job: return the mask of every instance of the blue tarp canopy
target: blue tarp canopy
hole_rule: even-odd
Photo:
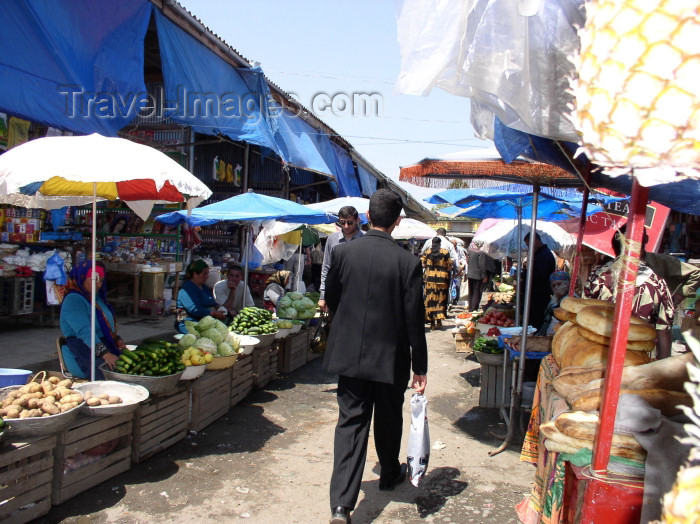
[[[494,143],[505,162],[511,162],[519,156],[532,160],[558,166],[573,174],[577,172],[568,156],[576,152],[578,146],[572,143],[540,137],[519,131],[506,126],[496,118],[494,130]],[[678,180],[678,181],[653,186],[649,187],[649,199],[677,211],[690,214],[700,215],[700,182],[693,179]],[[631,195],[632,179],[630,175],[614,177],[607,176],[599,170],[593,173],[591,180],[591,187],[602,187],[625,194]],[[585,155],[578,155],[575,160],[582,166],[586,166],[589,162]]]
[[[337,219],[334,215],[321,211],[311,209],[291,201],[247,191],[249,192],[208,205],[196,208],[188,215],[186,209],[157,216],[156,220],[170,225],[174,225],[186,222],[193,226],[205,226],[227,221],[242,222],[249,222],[257,220],[268,220],[272,219],[287,222],[307,224],[321,224],[333,222]]]
[[[146,102],[144,76],[144,39],[153,8],[151,2],[140,0],[73,0],[66,2],[51,0],[15,0],[2,3],[0,29],[0,111],[50,126],[79,133],[98,133],[108,136],[116,136],[117,131],[131,122]]]
[[[532,213],[533,191],[520,192],[497,189],[451,189],[436,194],[424,200],[433,204],[441,204],[448,203],[453,205],[439,210],[440,214],[468,217],[480,219],[491,218],[514,219],[519,215],[523,217],[530,217]],[[582,206],[582,197],[578,192],[570,190],[558,190],[559,196],[543,192],[539,193],[537,218],[549,221],[561,221],[579,217]],[[595,202],[606,203],[624,199],[602,195],[592,195],[586,210],[587,216],[604,210]]]
[[[275,152],[279,151],[271,133],[267,84],[260,70],[251,71],[245,78],[232,66],[171,21],[162,12],[156,11],[156,21],[164,82],[164,92],[167,108],[163,115],[180,124],[191,126],[197,132],[210,135],[222,134],[236,141],[243,141],[269,148]]]

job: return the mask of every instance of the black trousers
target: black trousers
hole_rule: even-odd
[[[393,479],[399,474],[400,464],[399,457],[403,425],[402,411],[407,382],[394,385],[341,376],[338,381],[337,400],[339,408],[339,417],[335,432],[334,449],[334,464],[330,487],[331,510],[340,505],[354,510],[359,494],[367,452],[368,439],[372,415],[374,410],[374,438],[376,451],[380,462],[380,479]]]
[[[481,279],[468,278],[469,292],[469,310],[474,311],[479,309],[479,305],[481,300],[485,285]]]

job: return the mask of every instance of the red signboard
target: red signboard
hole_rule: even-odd
[[[615,256],[612,249],[611,240],[615,231],[627,222],[627,218],[629,207],[629,201],[619,201],[607,205],[605,211],[591,215],[587,217],[584,231],[583,244],[611,256]],[[661,205],[650,201],[647,207],[645,223],[645,229],[649,238],[644,249],[649,252],[657,252],[659,248],[670,212],[670,208]]]

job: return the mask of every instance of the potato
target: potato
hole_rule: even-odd
[[[101,394],[99,394],[98,397],[99,399],[103,399],[107,400],[109,399],[109,395],[105,393]]]
[[[29,393],[33,393],[42,392],[42,390],[41,385],[35,382],[29,384]]]
[[[93,396],[86,400],[88,406],[92,406],[92,407],[101,405],[101,400],[98,398]]]
[[[65,387],[69,389],[72,388],[73,382],[73,381],[69,379],[66,379],[59,382],[58,382],[56,386],[60,388],[61,387]]]
[[[61,413],[63,413],[69,411],[71,408],[72,410],[72,403],[61,403],[59,408]]]
[[[93,393],[90,390],[86,390],[83,394],[86,401],[89,399],[93,397]]]
[[[10,391],[7,397],[8,398],[15,399],[21,396],[21,393],[17,390],[12,390],[14,391]]]
[[[119,404],[123,402],[121,398],[117,396],[110,396],[108,400],[109,402],[109,404]]]
[[[22,394],[30,393],[30,384],[26,384],[17,389]]]
[[[83,402],[83,395],[78,392],[66,396],[66,400],[69,402],[74,402],[77,404],[79,404]]]
[[[21,406],[22,407],[26,407],[28,402],[30,398],[30,394],[25,394],[20,397],[20,398],[16,399],[13,401],[13,405]]]
[[[109,405],[109,400],[107,399],[100,399],[101,405]]]
[[[48,380],[51,384],[57,384],[61,381],[60,380],[58,377],[52,376],[53,377],[49,377]]]
[[[43,415],[43,411],[40,409],[32,409],[27,411],[29,413],[29,417],[40,417]]]
[[[44,398],[43,404],[45,405],[50,404],[55,405],[56,401],[56,400],[54,396],[48,396]]]
[[[44,396],[43,393],[39,392],[34,392],[36,393],[28,393],[30,399],[43,399]]]
[[[14,398],[12,398],[8,396],[8,397],[3,400],[1,408],[5,408],[9,406],[13,404]]]
[[[43,389],[44,394],[46,394],[54,390],[54,385],[49,382],[42,382],[41,385],[42,391]]]
[[[47,417],[52,416],[48,413],[43,413],[42,417]]]
[[[30,409],[40,409],[43,404],[43,399],[31,398],[27,403],[27,408]]]
[[[42,411],[46,414],[51,415],[55,415],[60,413],[61,412],[60,408],[56,405],[54,404],[44,403],[42,407]]]

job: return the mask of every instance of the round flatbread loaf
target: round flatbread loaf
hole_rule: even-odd
[[[591,305],[599,305],[601,306],[610,305],[610,303],[602,300],[594,299],[585,299],[571,296],[567,296],[561,300],[560,307],[570,312],[575,314],[585,307]]]
[[[555,318],[556,318],[562,322],[566,322],[568,321],[575,322],[576,314],[568,311],[560,307],[561,308],[555,308],[553,312]]]
[[[599,306],[595,305],[584,307],[577,313],[576,322],[579,325],[599,335],[610,337],[612,333],[614,308],[610,303],[605,306]],[[656,337],[656,330],[652,325],[637,317],[631,315],[629,326],[628,340],[633,341],[641,341],[654,340]]]
[[[580,335],[589,340],[596,343],[605,345],[609,347],[611,339],[593,332],[579,325],[577,329]],[[654,340],[636,341],[627,340],[626,349],[632,351],[638,351],[649,352],[654,350],[655,346]]]

